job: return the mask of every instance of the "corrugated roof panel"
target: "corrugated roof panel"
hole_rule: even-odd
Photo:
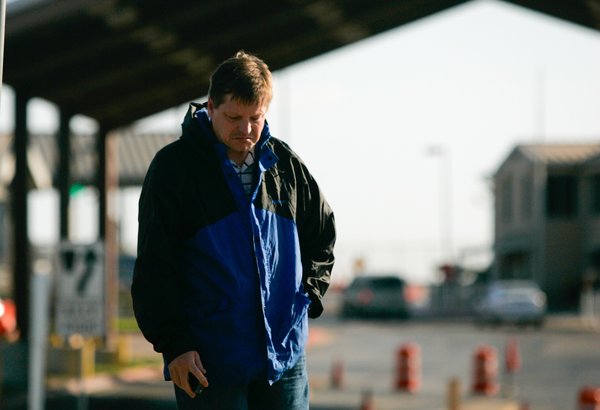
[[[65,111],[88,116],[98,121],[104,129],[111,130],[206,94],[209,76],[218,63],[240,49],[245,49],[262,57],[275,71],[467,2],[469,0],[310,0],[302,1],[238,0],[172,1],[98,0],[65,0],[57,1],[24,0],[7,4],[4,80],[19,92],[51,101]],[[542,1],[512,0],[511,2],[597,29],[600,20],[593,7],[599,0]],[[32,65],[32,49],[35,53]]]
[[[120,134],[117,139],[117,147],[119,182],[121,186],[136,186],[142,184],[149,165],[154,156],[159,149],[178,138],[177,134]],[[72,135],[71,144],[71,182],[87,185],[95,183],[97,164],[97,138],[93,135]],[[30,136],[30,144],[40,153],[39,158],[44,162],[44,166],[52,176],[55,184],[58,170],[58,144],[55,136],[47,134],[35,134]],[[12,155],[10,152],[12,136],[4,135],[0,140],[0,158],[6,158]]]
[[[581,144],[543,144],[521,145],[517,147],[524,155],[534,161],[540,161],[552,165],[575,165],[580,164],[597,155],[600,154],[600,143],[583,143]]]
[[[119,176],[121,185],[141,185],[145,176],[149,165],[158,150],[178,138],[177,134],[135,134],[134,133],[121,135],[118,140],[119,166]]]

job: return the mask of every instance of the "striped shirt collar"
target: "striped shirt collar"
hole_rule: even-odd
[[[255,163],[255,157],[254,150],[250,150],[252,151],[249,151],[244,161],[241,165],[238,165],[235,161],[231,160],[230,161],[236,172],[241,173],[239,172],[244,172],[249,168]]]
[[[254,154],[254,150],[249,151],[244,161],[241,165],[236,164],[233,160],[229,160],[237,174],[240,179],[242,186],[247,197],[250,198],[252,193],[252,188],[254,179],[255,159]]]

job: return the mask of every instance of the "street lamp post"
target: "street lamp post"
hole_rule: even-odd
[[[453,228],[452,205],[453,200],[452,195],[452,166],[450,153],[444,146],[436,145],[431,147],[427,151],[428,155],[439,157],[439,182],[440,236],[440,255],[443,263],[449,263],[453,262],[453,236],[452,232]]]

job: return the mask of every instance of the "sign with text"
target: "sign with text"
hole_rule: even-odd
[[[105,303],[104,247],[102,243],[96,243],[88,245],[79,245],[63,242],[60,247],[57,257],[56,308],[56,333],[66,336],[74,334],[97,337],[104,336],[106,331],[105,320]]]

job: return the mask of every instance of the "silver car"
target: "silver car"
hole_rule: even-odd
[[[546,302],[546,295],[534,281],[524,280],[499,280],[491,283],[485,290],[480,300],[476,303],[475,310],[475,319],[478,324],[508,324],[525,325],[530,324],[540,327],[544,324],[547,309]]]

